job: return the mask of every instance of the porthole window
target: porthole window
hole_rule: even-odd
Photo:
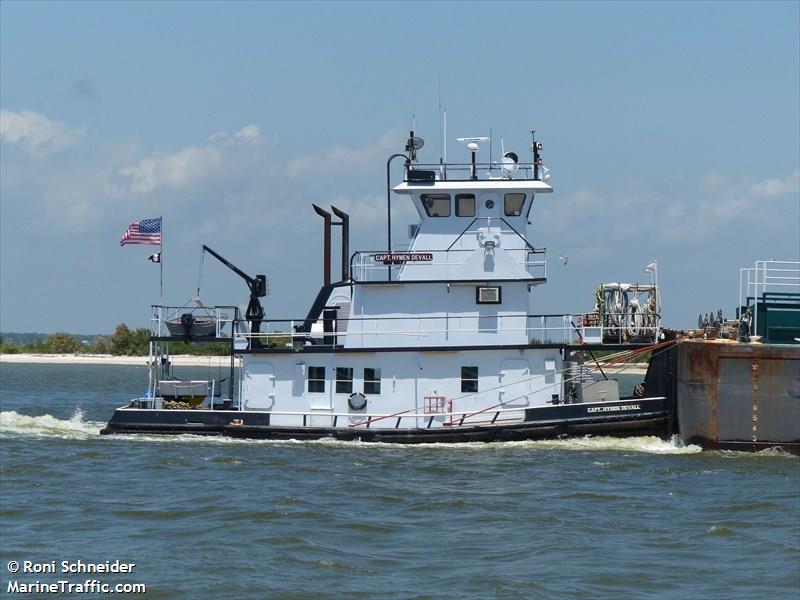
[[[364,394],[381,394],[381,370],[374,368],[364,368]]]
[[[521,216],[522,210],[525,200],[525,193],[507,193],[504,197],[504,214],[507,216]]]
[[[476,213],[476,202],[474,194],[458,194],[455,196],[456,216],[461,217],[474,217]]]
[[[448,217],[451,215],[450,198],[450,194],[423,194],[421,197],[421,202],[424,209],[429,217]]]
[[[353,391],[353,369],[348,367],[336,367],[336,393],[351,394]]]
[[[325,393],[325,367],[308,366],[308,393]]]
[[[471,393],[478,392],[478,366],[461,366],[461,393]]]

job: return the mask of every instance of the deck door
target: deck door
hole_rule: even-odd
[[[503,361],[499,375],[498,401],[503,404],[503,408],[527,407],[530,403],[530,397],[532,385],[529,361],[522,359],[509,359]],[[507,413],[504,418],[524,417],[524,410],[518,415],[514,413]]]
[[[269,410],[273,406],[275,399],[275,381],[274,368],[272,364],[268,362],[257,360],[248,361],[243,380],[242,393],[245,410]]]

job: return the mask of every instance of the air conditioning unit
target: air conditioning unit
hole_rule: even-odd
[[[479,304],[501,304],[501,286],[484,286],[476,288],[476,302]]]

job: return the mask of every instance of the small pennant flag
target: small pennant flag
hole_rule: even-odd
[[[654,261],[645,266],[644,271],[644,272],[648,273],[652,273],[655,272],[657,265],[656,261]]]
[[[161,261],[161,252],[156,252],[148,257],[148,260],[154,263],[160,263]]]
[[[127,244],[148,245],[161,245],[161,217],[156,218],[144,219],[133,222],[124,233],[120,242],[121,247]]]

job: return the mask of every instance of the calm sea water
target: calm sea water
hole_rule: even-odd
[[[9,581],[140,582],[147,585],[147,598],[724,598],[800,598],[800,459],[776,453],[699,452],[699,448],[647,438],[620,440],[604,438],[546,442],[404,446],[325,441],[308,443],[145,436],[98,436],[98,431],[116,407],[147,387],[144,367],[93,365],[1,365],[0,370],[0,574],[4,597]],[[8,561],[80,561],[118,560],[137,563],[132,575],[9,574]]]

